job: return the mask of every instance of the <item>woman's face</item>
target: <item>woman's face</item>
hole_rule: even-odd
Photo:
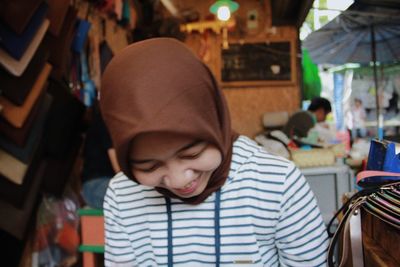
[[[222,158],[220,151],[213,145],[209,143],[178,134],[168,133],[146,133],[138,136],[133,140],[130,151],[130,164],[132,173],[139,183],[149,186],[165,188],[181,198],[188,198],[196,196],[203,192],[212,174],[218,167],[221,164]]]

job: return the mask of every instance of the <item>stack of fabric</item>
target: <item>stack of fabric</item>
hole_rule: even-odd
[[[31,0],[5,0],[0,2],[0,104],[1,108],[0,115],[0,216],[8,218],[0,221],[0,229],[19,239],[23,239],[39,198],[46,171],[49,167],[48,141],[52,134],[57,134],[56,127],[60,128],[60,124],[53,123],[64,119],[57,110],[60,101],[69,102],[64,107],[63,112],[69,114],[64,116],[73,117],[70,124],[75,124],[83,114],[82,105],[75,103],[71,94],[67,97],[56,93],[51,88],[55,82],[51,77],[57,72],[61,73],[59,65],[54,64],[55,51],[50,49],[49,36],[56,38],[61,38],[65,24],[68,11],[72,10],[68,0],[57,1]],[[56,137],[70,146],[69,136],[64,137],[70,130],[61,129],[65,134]],[[64,52],[58,50],[57,54],[69,55],[68,51]],[[68,22],[70,27],[75,28],[74,22]],[[62,89],[64,93],[68,94],[68,90]],[[69,110],[78,110],[75,114]]]

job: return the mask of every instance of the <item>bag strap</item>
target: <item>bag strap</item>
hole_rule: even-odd
[[[382,171],[368,170],[364,170],[366,171],[361,171],[357,174],[356,179],[356,183],[359,184],[363,182],[364,180],[365,179],[371,177],[388,176],[395,177],[399,177],[400,180],[400,173],[390,172]]]
[[[349,238],[350,232],[350,222],[352,218],[355,214],[360,212],[359,208],[361,204],[365,202],[365,196],[360,196],[351,204],[349,204],[350,208],[346,211],[335,232],[329,245],[328,252],[328,267],[335,267],[334,259],[334,255],[335,249],[341,237],[343,244],[341,254],[340,261],[338,266],[343,266],[346,261],[348,257],[348,247],[349,245],[347,241],[350,237]]]
[[[363,245],[362,236],[361,214],[361,210],[359,207],[353,214],[350,218],[349,228],[350,236],[351,253],[352,261],[352,266],[355,267],[363,267],[364,265]]]
[[[400,180],[395,182],[389,183],[372,188],[366,188],[356,193],[337,211],[328,224],[327,228],[329,237],[332,237],[328,250],[328,267],[334,267],[335,265],[333,259],[335,248],[341,237],[343,238],[343,243],[339,266],[343,266],[347,259],[348,255],[348,240],[350,239],[352,248],[356,254],[356,258],[353,257],[353,261],[360,263],[363,258],[360,248],[360,243],[362,244],[361,236],[357,231],[354,227],[358,228],[361,229],[361,227],[359,219],[360,207],[366,200],[366,199],[370,194],[386,187],[390,187],[394,185],[400,185]],[[357,173],[357,183],[368,177],[385,176],[400,177],[400,173],[367,170]],[[333,223],[341,212],[345,212],[335,232],[333,233],[329,231]],[[356,242],[352,242],[354,238],[350,238],[350,235],[356,239]],[[350,223],[354,226],[350,228]]]
[[[327,230],[329,238],[333,237],[333,236],[335,232],[332,232],[331,230],[333,223],[337,220],[339,220],[339,215],[348,211],[349,207],[355,203],[360,197],[368,195],[371,193],[376,191],[376,188],[366,188],[362,190],[357,192],[353,195],[352,194],[351,198],[346,201],[334,215],[329,222],[327,226]]]

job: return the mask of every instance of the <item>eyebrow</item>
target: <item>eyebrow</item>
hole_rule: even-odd
[[[181,153],[181,152],[193,147],[204,141],[198,140],[196,140],[190,143],[185,145],[177,150],[174,154],[175,155]],[[133,164],[141,164],[155,161],[157,160],[151,159],[141,159],[137,160],[133,159],[130,159],[130,163]]]

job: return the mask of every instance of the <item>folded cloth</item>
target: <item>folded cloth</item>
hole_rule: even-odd
[[[28,0],[30,1],[22,0],[0,0],[0,19],[6,24],[15,32],[19,34],[23,32],[26,27],[37,9],[44,0]]]
[[[1,114],[10,124],[17,128],[21,128],[26,120],[32,108],[39,97],[39,96],[44,90],[46,82],[51,70],[51,64],[46,64],[39,75],[32,89],[27,97],[25,102],[20,106],[15,105],[6,98],[0,95],[0,103],[3,107],[3,110]]]
[[[27,140],[30,134],[30,132],[34,124],[39,113],[42,95],[38,97],[40,98],[36,102],[32,108],[30,113],[24,124],[21,128],[17,128],[13,126],[0,116],[0,137],[6,139],[21,147],[25,146]],[[46,92],[46,90],[43,91]]]
[[[1,86],[0,88],[2,95],[17,105],[22,105],[36,80],[37,79],[47,60],[50,53],[44,43],[42,43],[35,54],[24,73],[19,77],[17,77],[0,68],[0,82]]]
[[[50,21],[50,24],[49,31],[52,35],[57,36],[58,36],[61,30],[70,2],[70,0],[48,0],[49,7],[49,11],[48,12],[47,17]]]
[[[2,197],[4,191],[14,200],[21,202],[18,207],[6,200],[0,200],[0,217],[5,219],[0,220],[0,228],[18,239],[23,240],[26,236],[26,232],[30,223],[39,199],[40,185],[42,184],[43,176],[43,171],[44,171],[46,162],[43,161],[31,175],[32,177],[32,181],[29,185],[30,188],[13,184],[10,186],[4,186],[0,178],[0,183],[2,186],[0,187],[1,195]]]
[[[17,60],[12,57],[4,50],[0,48],[0,63],[7,71],[16,76],[21,76],[25,70],[43,39],[44,36],[49,26],[49,20],[45,19],[36,33],[25,52],[22,56],[20,60]]]
[[[42,112],[36,122],[31,135],[31,139],[24,148],[18,151],[25,160],[26,161],[22,161],[0,147],[0,173],[3,177],[16,184],[21,185],[23,182],[35,154],[42,138],[44,125],[46,116],[50,107],[51,101],[51,95],[46,95],[42,104],[40,108]]]
[[[0,46],[4,48],[14,59],[19,60],[22,56],[38,30],[40,26],[43,22],[47,13],[48,7],[47,3],[43,2],[32,17],[30,21],[27,26],[22,33],[18,34],[13,31],[6,25],[0,22]]]
[[[18,184],[18,185],[22,184],[23,180],[28,168],[28,164],[24,163],[2,149],[0,149],[0,174],[12,182]]]
[[[31,161],[40,141],[43,134],[45,120],[47,116],[48,110],[49,110],[52,98],[49,94],[45,94],[42,100],[38,101],[39,106],[39,110],[38,115],[28,137],[25,146],[21,147],[6,139],[0,137],[0,148],[4,150],[12,155],[22,162],[27,164]]]

